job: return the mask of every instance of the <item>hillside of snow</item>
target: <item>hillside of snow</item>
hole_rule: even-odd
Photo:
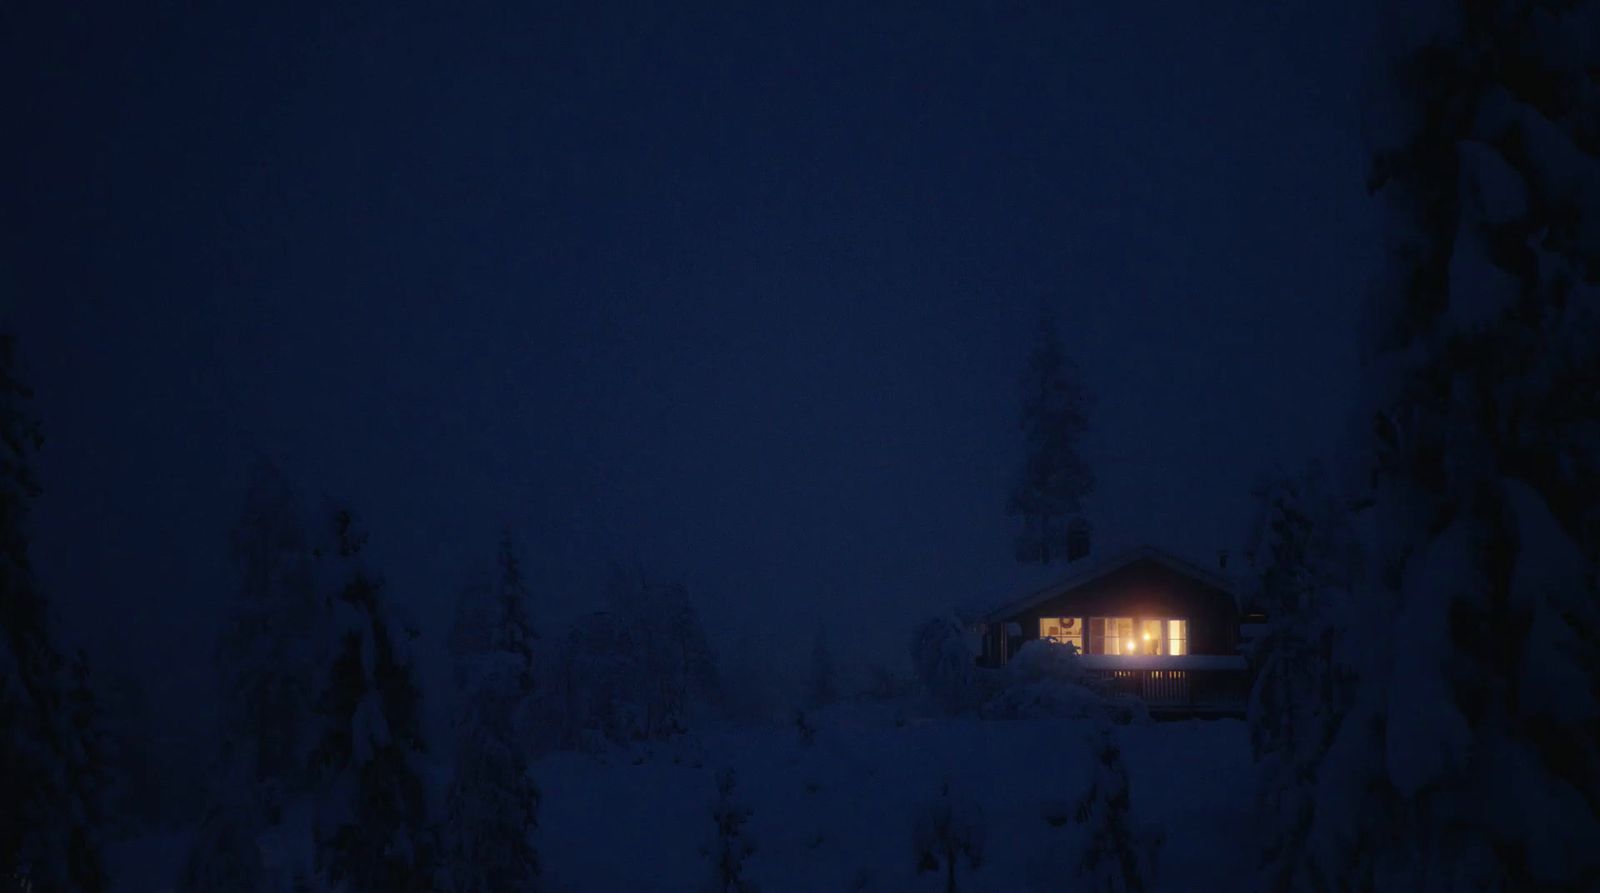
[[[719,724],[666,743],[597,755],[557,752],[534,766],[542,793],[537,840],[548,890],[564,893],[610,893],[621,890],[696,893],[706,888],[712,868],[702,849],[714,837],[710,812],[717,770],[731,767],[737,776],[737,799],[753,810],[747,831],[756,848],[747,875],[766,893],[822,891],[941,891],[942,875],[917,872],[911,842],[915,815],[946,779],[978,805],[986,848],[980,868],[960,871],[961,890],[1062,889],[1072,881],[1081,842],[1070,813],[1089,780],[1088,746],[1093,723],[1079,720],[992,721],[918,718],[892,705],[848,705],[826,710],[810,719],[816,733],[808,746],[792,724]],[[1115,727],[1114,736],[1128,765],[1134,821],[1162,831],[1155,889],[1172,893],[1234,889],[1251,863],[1248,841],[1250,759],[1245,723],[1218,720],[1135,724]],[[173,832],[126,842],[112,850],[118,893],[161,893],[171,890],[187,835]]]
[[[690,893],[704,889],[711,871],[699,848],[713,836],[709,812],[717,769],[734,768],[744,804],[751,808],[750,837],[756,846],[747,874],[762,891],[910,891],[943,889],[941,875],[916,873],[911,844],[914,816],[948,778],[981,807],[985,841],[984,861],[962,890],[1065,888],[1074,874],[1079,843],[1074,822],[1054,826],[1089,783],[1088,722],[1072,720],[989,722],[966,719],[897,719],[893,710],[846,705],[816,717],[814,742],[807,747],[789,726],[727,726],[663,746],[605,758],[560,753],[541,762],[537,769],[544,799],[540,815],[541,854],[552,889],[575,893],[632,890]],[[1134,818],[1164,831],[1156,889],[1166,891],[1233,890],[1254,855],[1245,850],[1251,771],[1245,723],[1225,721],[1138,724],[1115,729],[1129,769]]]

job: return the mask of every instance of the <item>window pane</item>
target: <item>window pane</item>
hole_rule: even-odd
[[[1139,621],[1140,633],[1137,644],[1140,653],[1153,655],[1164,653],[1162,630],[1163,622],[1158,619],[1142,619]]]
[[[1061,618],[1062,639],[1064,643],[1071,644],[1081,653],[1084,645],[1083,638],[1083,626],[1081,618],[1071,617],[1073,618]]]
[[[1082,618],[1040,618],[1040,638],[1054,642],[1074,645],[1081,653],[1084,647]]]
[[[1134,638],[1134,628],[1133,617],[1115,618],[1115,621],[1119,642],[1118,653],[1136,653],[1137,648]]]
[[[1183,619],[1172,619],[1167,621],[1168,644],[1167,653],[1173,655],[1183,655],[1188,654],[1187,635],[1187,621]]]
[[[1103,618],[1105,633],[1102,653],[1115,654],[1135,653],[1134,635],[1133,630],[1134,626],[1132,618]],[[1103,619],[1093,618],[1091,624]]]

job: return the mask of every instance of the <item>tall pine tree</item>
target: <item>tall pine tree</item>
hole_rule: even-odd
[[[819,626],[814,639],[809,670],[802,699],[804,708],[814,710],[830,706],[838,700],[838,678],[825,627]]]
[[[1162,836],[1154,829],[1135,826],[1132,815],[1131,794],[1125,763],[1108,724],[1100,723],[1092,732],[1089,784],[1077,804],[1076,819],[1085,828],[1085,838],[1077,873],[1078,883],[1074,888],[1093,893],[1140,893],[1151,886],[1156,855]]]
[[[1313,464],[1298,475],[1269,481],[1257,489],[1258,515],[1248,551],[1254,577],[1248,589],[1249,600],[1268,614],[1268,630],[1249,654],[1256,673],[1248,711],[1252,749],[1258,765],[1256,796],[1260,826],[1254,837],[1261,843],[1260,889],[1276,893],[1317,888],[1306,857],[1307,837],[1316,813],[1315,781],[1318,761],[1324,759],[1339,717],[1351,701],[1350,674],[1341,671],[1334,658],[1342,607],[1350,603],[1360,576],[1360,552],[1352,521],[1352,506],[1339,493],[1320,464]]]
[[[41,427],[29,408],[32,393],[20,374],[13,335],[0,332],[0,805],[0,884],[15,883],[25,888],[85,893],[106,889],[107,881],[97,841],[102,815],[100,796],[100,757],[92,699],[83,662],[66,660],[53,641],[47,601],[37,585],[28,554],[27,520],[40,486],[28,462],[42,443]]]
[[[1076,367],[1063,351],[1054,316],[1047,313],[1040,318],[1034,349],[1020,382],[1021,426],[1027,446],[1023,464],[1008,501],[1008,514],[1022,520],[1022,528],[1015,541],[1015,556],[1018,562],[1048,564],[1066,557],[1067,525],[1081,513],[1095,483],[1093,472],[1078,452],[1080,443],[1087,430],[1090,401],[1079,382]]]
[[[316,593],[310,546],[295,496],[276,466],[264,460],[255,467],[239,516],[228,537],[239,584],[217,646],[216,662],[223,703],[216,765],[212,768],[208,807],[194,840],[182,879],[182,889],[196,893],[214,888],[224,878],[233,890],[282,889],[293,883],[297,866],[263,864],[256,842],[282,821],[285,804],[308,793],[308,751],[318,639],[315,633],[323,612]]]
[[[710,810],[715,832],[710,841],[702,847],[702,853],[709,858],[711,865],[710,877],[704,888],[709,893],[758,893],[758,886],[746,877],[746,863],[757,850],[746,828],[754,811],[736,796],[737,778],[733,768],[723,768],[716,773],[717,795]]]
[[[715,656],[684,583],[655,578],[640,568],[618,568],[608,589],[609,611],[581,618],[570,631],[555,672],[563,746],[588,748],[606,740],[616,743],[659,740],[688,731],[694,710],[719,698],[720,678]]]
[[[535,632],[529,616],[527,587],[508,531],[500,541],[497,580],[489,590],[471,589],[458,607],[457,633],[452,640],[460,700],[456,725],[455,769],[447,796],[442,848],[453,893],[528,893],[539,888],[540,867],[532,836],[536,826],[539,792],[529,774],[527,721],[535,688]],[[471,603],[473,593],[491,596],[486,606]]]
[[[958,788],[949,778],[945,777],[935,798],[920,805],[914,815],[912,846],[917,873],[943,873],[945,893],[957,893],[961,865],[965,862],[967,873],[975,872],[983,866],[986,837],[985,817],[980,803],[967,792]]]
[[[219,674],[226,682],[224,746],[251,767],[258,778],[288,787],[301,787],[304,770],[306,726],[310,714],[313,655],[309,643],[321,610],[315,590],[309,545],[296,497],[274,464],[264,461],[257,465],[240,516],[230,533],[230,551],[240,584],[218,651]]]
[[[1600,89],[1594,77],[1600,3],[1458,0],[1399,6],[1371,117],[1374,152],[1371,185],[1390,211],[1389,256],[1372,293],[1367,334],[1372,443],[1364,586],[1339,639],[1338,661],[1354,680],[1350,702],[1315,769],[1317,810],[1307,836],[1308,869],[1318,888],[1425,891],[1593,890],[1600,880],[1600,620],[1596,573],[1600,483],[1600,212]]]
[[[382,581],[365,567],[361,554],[366,538],[349,509],[339,508],[332,512],[331,541],[319,554],[332,580],[330,615],[332,642],[315,708],[319,727],[310,763],[319,797],[315,833],[316,869],[325,883],[346,893],[404,893],[432,888],[436,849],[420,772],[425,749],[422,733],[421,696],[408,650],[410,631],[403,628],[385,603]]]

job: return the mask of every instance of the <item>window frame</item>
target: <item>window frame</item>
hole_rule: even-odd
[[[1163,641],[1164,653],[1174,656],[1184,656],[1190,654],[1189,619],[1185,618],[1164,618],[1162,622],[1164,627],[1165,637]],[[1175,628],[1181,631],[1180,635],[1172,634]],[[1178,650],[1172,650],[1175,643],[1181,646]]]
[[[1136,620],[1135,649],[1133,653],[1143,655],[1165,655],[1165,641],[1163,637],[1163,632],[1166,626],[1165,618],[1141,617]]]
[[[1151,616],[1092,616],[1084,618],[1082,654],[1118,654],[1126,656],[1182,656],[1190,654],[1189,617]],[[1172,650],[1175,644],[1179,646],[1179,651]]]
[[[1041,640],[1053,642],[1060,644],[1073,644],[1080,654],[1085,653],[1086,624],[1084,617],[1062,616],[1060,617],[1039,617],[1039,636]],[[1070,629],[1069,621],[1076,626],[1076,633],[1062,632],[1055,635],[1046,634],[1050,624],[1054,624],[1059,629]]]
[[[1125,651],[1125,644],[1135,641],[1135,618],[1131,616],[1102,616],[1089,618],[1088,634],[1090,642],[1090,654],[1124,654],[1137,653]],[[1097,635],[1094,631],[1096,626],[1098,620],[1101,632]],[[1099,651],[1093,650],[1098,643]]]

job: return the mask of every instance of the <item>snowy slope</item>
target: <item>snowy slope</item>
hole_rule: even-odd
[[[844,706],[819,718],[815,743],[807,749],[787,726],[728,727],[627,758],[606,760],[561,753],[536,767],[544,794],[539,838],[547,874],[557,890],[581,893],[622,890],[695,891],[703,889],[710,871],[698,848],[712,832],[709,808],[718,767],[736,769],[743,801],[754,809],[749,831],[758,849],[749,863],[750,875],[764,892],[941,890],[940,876],[914,872],[910,839],[916,806],[932,798],[946,775],[982,805],[987,841],[985,861],[962,890],[1067,888],[1079,845],[1074,824],[1053,828],[1044,817],[1075,801],[1087,783],[1087,724],[1071,721],[986,722],[967,720],[896,721],[890,711]],[[1248,873],[1241,843],[1248,809],[1249,752],[1243,723],[1226,721],[1140,725],[1117,729],[1129,765],[1135,819],[1164,825],[1167,833],[1157,889],[1171,891],[1232,890]]]
[[[1070,889],[1079,846],[1074,823],[1052,828],[1045,816],[1068,812],[1088,781],[1089,722],[1070,720],[992,721],[906,718],[912,711],[881,705],[839,705],[811,719],[818,732],[808,748],[790,725],[718,725],[671,743],[598,757],[571,753],[548,755],[533,768],[543,795],[537,840],[549,890],[559,893],[701,893],[709,879],[709,861],[699,851],[713,833],[710,811],[717,769],[731,766],[738,775],[738,798],[755,809],[748,830],[758,849],[748,863],[750,876],[765,893],[844,891],[911,893],[942,890],[938,874],[916,874],[911,851],[913,816],[946,776],[981,805],[987,844],[983,867],[962,875],[962,891]],[[1143,723],[1115,729],[1130,775],[1134,818],[1165,830],[1156,889],[1170,893],[1236,890],[1248,875],[1253,854],[1245,844],[1252,774],[1246,729],[1241,721]],[[162,834],[120,843],[110,853],[116,893],[169,892],[188,842],[185,834]]]
[[[1122,728],[1118,736],[1130,774],[1134,816],[1158,825],[1166,831],[1156,889],[1173,893],[1202,893],[1248,889],[1259,854],[1250,845],[1251,798],[1256,782],[1255,767],[1251,759],[1247,725],[1240,720],[1190,721]]]

